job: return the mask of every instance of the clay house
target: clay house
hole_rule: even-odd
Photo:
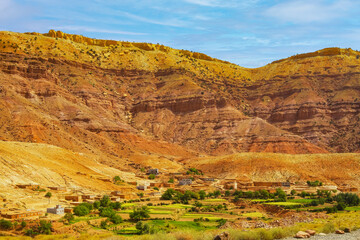
[[[192,183],[192,179],[188,178],[183,178],[185,179],[181,179],[179,182],[179,185],[191,185]]]
[[[149,169],[147,173],[148,175],[152,174],[157,175],[160,173],[158,169]]]
[[[5,212],[2,216],[3,218],[12,219],[20,219],[32,217],[41,216],[43,213],[41,211],[29,210],[17,210],[13,211]]]
[[[129,199],[133,199],[133,195],[129,194],[121,194],[118,196],[122,199],[129,200]]]
[[[235,179],[231,181],[227,181],[224,185],[224,188],[227,189],[232,189],[236,190],[238,187],[236,180]]]
[[[138,185],[137,188],[139,190],[145,190],[143,191],[147,190],[147,186],[145,185]]]
[[[291,186],[290,182],[283,182],[281,183],[282,187],[290,187]]]
[[[156,182],[154,183],[150,183],[150,186],[153,187],[158,187],[158,188],[162,186],[162,183]]]
[[[74,209],[72,208],[65,208],[64,211],[66,213],[73,213]]]
[[[82,197],[77,195],[67,195],[66,197],[65,195],[65,200],[76,202],[80,202],[82,199]]]
[[[55,186],[52,186],[48,187],[48,188],[54,191],[66,191],[67,190],[66,187],[59,187]]]
[[[37,184],[18,184],[16,185],[18,188],[25,189],[36,189],[41,187]]]
[[[47,213],[58,214],[56,215],[64,214],[64,208],[60,205],[56,205],[56,207],[51,208],[47,208]]]
[[[110,193],[112,194],[110,195],[115,196],[120,196],[122,194],[121,191],[114,191]]]
[[[131,185],[135,185],[136,187],[137,183],[136,181],[132,182],[126,182]]]
[[[282,182],[254,182],[254,184],[253,182],[254,186],[259,187],[282,187]]]
[[[174,188],[175,186],[175,184],[173,183],[163,183],[163,187],[170,188]]]
[[[117,196],[118,197],[110,197],[110,200],[115,202],[119,202],[121,199],[121,198]]]
[[[157,196],[161,196],[162,195],[161,192],[152,192],[151,191],[150,196],[155,196],[153,197]]]
[[[200,178],[200,180],[207,182],[213,182],[216,180],[213,178]]]
[[[81,196],[83,200],[91,200],[95,199],[96,195],[86,194],[88,195],[83,195]]]

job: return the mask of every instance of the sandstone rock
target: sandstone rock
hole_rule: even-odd
[[[298,238],[302,238],[300,239],[306,238],[310,238],[311,235],[309,233],[302,231],[300,231],[293,237]]]
[[[320,233],[317,235],[322,236],[326,236],[326,234],[324,233]]]
[[[316,231],[312,230],[306,230],[305,232],[311,235],[312,236],[314,236],[316,233]]]
[[[343,234],[346,233],[342,230],[336,230],[335,233],[338,234]]]
[[[216,236],[215,236],[214,240],[229,240],[230,238],[229,237],[229,233],[225,232],[224,232],[220,234]]]

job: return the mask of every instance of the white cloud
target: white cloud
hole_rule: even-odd
[[[146,35],[145,33],[131,32],[124,31],[110,30],[99,28],[91,28],[84,26],[76,26],[71,25],[67,26],[59,26],[51,27],[56,30],[60,30],[79,31],[87,32],[100,33],[117,34],[126,35]]]
[[[347,11],[351,9],[352,3],[348,0],[338,0],[332,3],[329,3],[323,0],[316,1],[314,0],[294,0],[278,4],[266,10],[265,15],[285,22],[300,23],[325,22],[333,20],[345,15]]]

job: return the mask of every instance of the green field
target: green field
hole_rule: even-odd
[[[360,206],[355,206],[351,207],[346,207],[345,210],[352,211],[360,211]]]
[[[300,205],[299,203],[293,202],[265,202],[267,203],[263,203],[266,204],[270,205],[285,206],[291,206]]]
[[[251,212],[249,213],[245,213],[241,215],[245,217],[259,218],[263,217],[263,214],[259,212]]]
[[[225,202],[228,200],[224,199],[205,199],[207,200],[203,200],[203,202]]]

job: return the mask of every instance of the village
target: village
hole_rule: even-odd
[[[49,186],[45,187],[33,183],[29,184],[16,184],[15,189],[24,190],[30,192],[42,192],[53,206],[45,209],[18,208],[6,199],[0,198],[0,200],[3,204],[0,208],[0,217],[13,221],[24,220],[32,220],[41,218],[58,219],[48,216],[53,215],[62,216],[67,213],[73,213],[73,208],[83,203],[93,203],[102,199],[104,195],[108,195],[112,202],[118,202],[125,203],[143,199],[147,199],[153,201],[159,201],[164,192],[168,189],[183,193],[187,191],[197,192],[202,191],[210,192],[217,191],[222,195],[229,191],[256,192],[265,190],[270,194],[275,194],[279,188],[289,195],[294,192],[300,193],[305,192],[309,194],[315,194],[320,191],[331,191],[334,193],[338,192],[357,193],[358,189],[351,186],[345,186],[325,185],[319,181],[298,183],[288,182],[255,182],[247,180],[233,179],[218,179],[211,177],[204,176],[201,171],[191,168],[185,172],[171,173],[163,173],[156,169],[149,168],[146,172],[142,171],[136,175],[141,180],[129,182],[124,182],[118,175],[112,178],[102,178],[102,180],[118,186],[118,190],[99,194],[82,189],[70,189],[64,186]],[[55,195],[58,200],[53,200]]]

